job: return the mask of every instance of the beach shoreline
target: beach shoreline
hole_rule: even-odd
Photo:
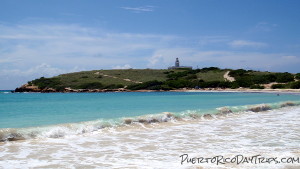
[[[300,89],[254,89],[242,88],[240,89],[199,89],[201,90],[193,89],[179,90],[175,90],[173,91],[184,92],[238,92],[255,93],[300,93]]]
[[[66,90],[62,92],[56,91],[54,89],[48,90],[27,90],[21,91],[13,90],[10,92],[15,93],[97,93],[116,92],[238,92],[257,93],[300,93],[300,89],[260,89],[240,88],[236,89],[224,88],[226,89],[220,88],[211,88],[193,89],[185,88],[181,89],[169,90],[148,90],[144,89],[140,90],[130,90],[122,88],[120,89],[72,89]]]
[[[203,89],[185,89],[167,90],[132,90],[122,91],[125,92],[224,92],[224,93],[228,92],[231,93],[229,92],[235,93],[233,92],[250,93],[299,93],[300,95],[300,89],[251,89],[247,88],[233,89],[224,89],[216,88],[218,89],[212,88],[207,88]],[[119,92],[117,91],[116,91],[114,92]]]

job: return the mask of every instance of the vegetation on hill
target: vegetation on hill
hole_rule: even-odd
[[[255,86],[259,87],[257,86],[264,87],[260,84],[264,84],[275,83],[270,87],[273,89],[285,89],[289,88],[294,89],[299,89],[300,87],[300,82],[297,80],[300,80],[300,73],[295,74],[287,73],[289,72],[280,73],[264,72],[260,72],[249,70],[248,71],[241,69],[237,69],[239,70],[232,70],[230,73],[231,76],[235,77],[236,81],[240,87],[249,87],[251,88]]]
[[[284,72],[286,73],[277,73],[265,72],[261,72],[249,70],[237,69],[239,70],[231,70],[229,74],[231,76],[235,78],[236,80],[237,85],[241,87],[249,87],[251,88],[257,86],[261,84],[276,83],[287,83],[294,82],[294,75],[290,73]]]
[[[300,80],[300,73],[297,73],[295,76],[296,79],[299,80]]]
[[[242,87],[256,89],[263,89],[265,84],[274,83],[271,88],[300,88],[300,78],[300,74],[282,73],[262,72],[250,70],[239,69],[235,70],[227,69],[222,69],[215,67],[208,67],[210,68],[197,69],[193,70],[189,69],[177,69],[173,70],[157,69],[137,69],[115,70],[100,70],[86,71],[64,74],[50,78],[46,78],[42,77],[28,82],[29,85],[36,86],[41,89],[53,88],[57,91],[63,91],[67,88],[74,89],[114,89],[125,88],[129,90],[171,90],[183,88],[237,88]],[[234,77],[235,81],[231,82],[224,80],[224,74],[228,71],[230,71],[229,76]]]

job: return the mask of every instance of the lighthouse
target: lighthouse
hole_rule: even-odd
[[[181,68],[186,69],[192,69],[192,67],[190,66],[180,66],[179,58],[176,58],[175,65],[176,66],[172,66],[167,69],[183,69]]]
[[[177,58],[176,57],[175,66],[176,67],[180,67],[179,59]]]

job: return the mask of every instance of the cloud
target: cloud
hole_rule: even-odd
[[[298,57],[293,55],[292,55],[288,55],[286,56],[282,56],[283,59],[288,59],[288,60],[292,59],[296,59]]]
[[[258,31],[267,32],[271,31],[275,28],[279,26],[277,24],[273,24],[266,22],[259,22],[259,24],[258,22],[254,28],[255,31]]]
[[[64,73],[65,71],[61,69],[53,67],[52,66],[45,63],[42,63],[42,64],[32,67],[26,70],[21,70],[16,68],[14,69],[5,69],[0,71],[0,75],[5,75],[7,74],[15,76],[28,76],[37,75],[41,77],[42,76],[49,77],[60,74],[60,73]]]
[[[27,71],[23,72],[23,74],[34,74],[38,73],[41,76],[52,76],[57,75],[64,72],[62,69],[52,67],[52,66],[45,63],[43,63],[41,64],[36,66],[32,68]]]
[[[240,48],[244,47],[259,48],[265,47],[269,46],[265,43],[259,42],[250,41],[242,40],[235,40],[231,42],[230,41],[229,46],[230,46],[234,48]]]
[[[131,11],[135,13],[148,12],[153,12],[155,7],[153,6],[143,6],[141,7],[120,7],[123,9]]]
[[[0,69],[1,89],[13,89],[22,85],[26,83],[31,80],[41,77],[50,77],[61,74],[61,73],[74,72],[72,71],[76,69],[65,70],[51,66],[51,65],[44,63],[42,63],[42,64],[28,68],[29,69],[22,69],[22,70],[17,67],[5,69]]]
[[[220,43],[224,43],[229,41],[229,36],[203,36],[199,38],[199,44],[202,45],[213,44]]]
[[[156,65],[160,60],[161,62],[162,57],[163,59],[162,54],[156,54],[151,57],[150,58],[148,61],[149,61],[148,66],[147,64],[148,67],[152,67]]]
[[[114,65],[113,69],[130,69],[133,67],[128,64],[124,64],[126,65],[120,66],[121,65],[115,66]]]

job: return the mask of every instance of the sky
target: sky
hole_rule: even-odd
[[[299,73],[300,67],[300,0],[294,0],[26,0],[0,0],[0,89],[14,89],[36,78],[43,77],[51,77],[64,73],[87,70],[112,69],[126,69],[130,68],[139,69],[151,68],[156,69],[163,69],[174,65],[175,59],[178,57],[182,66],[191,66],[195,68],[214,67],[238,69],[239,68],[264,71]]]

